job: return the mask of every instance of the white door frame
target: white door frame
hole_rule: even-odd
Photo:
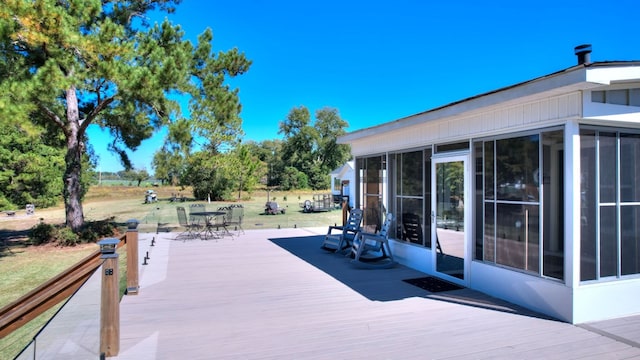
[[[435,154],[432,156],[431,183],[432,189],[431,193],[432,209],[431,220],[432,224],[431,228],[432,248],[432,272],[449,281],[467,287],[470,281],[470,271],[472,256],[472,236],[473,229],[472,225],[473,213],[473,194],[471,184],[472,177],[471,170],[471,159],[469,150],[462,152]],[[437,250],[436,236],[437,226],[436,222],[437,216],[437,173],[436,168],[437,164],[452,162],[463,161],[464,201],[464,263],[463,280],[437,271],[437,257],[439,253]],[[443,247],[444,251],[446,255],[446,248]]]

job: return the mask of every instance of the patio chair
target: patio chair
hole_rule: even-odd
[[[208,227],[215,230],[220,236],[228,235],[232,237],[234,236],[228,229],[228,220],[230,216],[231,212],[231,207],[220,207],[216,210],[223,214],[219,215],[212,219],[212,221],[207,224]]]
[[[350,247],[356,234],[361,230],[360,226],[363,217],[363,213],[361,209],[352,209],[349,214],[346,224],[343,226],[329,226],[328,231],[321,246],[324,249],[337,252],[341,251]],[[336,233],[333,233],[334,230],[340,231]]]
[[[190,221],[187,216],[185,208],[180,206],[175,209],[177,209],[177,213],[179,224],[185,230],[176,237],[180,238],[184,236],[192,239],[198,237],[200,232],[203,228],[198,222]]]
[[[359,232],[354,239],[351,251],[351,256],[354,258],[351,262],[355,264],[362,263],[372,264],[377,262],[373,265],[386,266],[395,264],[388,240],[389,233],[393,219],[393,215],[391,213],[387,213],[385,220],[379,232],[375,233]]]
[[[242,224],[244,216],[244,207],[240,204],[236,205],[230,205],[229,210],[225,219],[225,223],[229,226],[233,226],[235,231],[237,231],[238,235],[242,232],[244,235],[244,230]]]
[[[202,213],[207,211],[206,206],[206,205],[201,203],[198,203],[194,204],[190,204],[189,207],[189,218],[190,222],[199,224],[204,225],[204,221],[205,219],[201,216],[195,215],[191,215],[194,213],[198,213],[198,212]]]

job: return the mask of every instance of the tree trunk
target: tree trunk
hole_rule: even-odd
[[[67,125],[65,130],[65,134],[67,143],[67,152],[65,158],[66,168],[63,176],[64,186],[64,196],[66,220],[66,225],[74,231],[80,230],[84,223],[84,216],[81,202],[82,192],[81,178],[82,168],[82,154],[84,150],[80,128],[80,123],[78,109],[78,103],[76,95],[76,89],[73,87],[67,91]]]

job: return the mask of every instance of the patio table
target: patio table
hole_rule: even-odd
[[[191,212],[189,216],[204,218],[205,223],[200,234],[199,234],[202,239],[207,239],[209,234],[210,235],[215,238],[216,236],[213,230],[215,226],[215,218],[218,216],[224,216],[226,213],[223,211],[199,211],[197,212]]]

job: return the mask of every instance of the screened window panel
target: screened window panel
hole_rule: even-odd
[[[539,273],[540,269],[540,241],[541,237],[539,232],[540,226],[540,215],[539,206],[535,205],[525,205],[525,214],[522,221],[526,221],[523,228],[526,233],[525,242],[526,240],[526,248],[527,252],[525,256],[527,260],[524,269],[531,272]]]
[[[394,180],[395,184],[395,195],[402,195],[402,154],[394,154],[390,156],[390,169],[394,169],[394,173],[389,177]]]
[[[596,260],[597,250],[597,211],[597,197],[596,181],[597,177],[596,168],[596,132],[592,130],[580,130],[581,158],[581,207],[580,220],[581,224],[580,263],[580,281],[595,280],[597,275],[597,264]]]
[[[564,184],[564,130],[553,130],[530,135],[474,143],[475,169],[475,240],[475,257],[482,260],[542,275],[542,261],[546,261],[544,276],[560,279],[564,279],[564,213],[562,193]],[[552,230],[541,234],[542,206],[544,206],[547,222],[553,226]],[[541,186],[545,186],[545,199],[540,198]],[[544,162],[539,158],[544,155]]]
[[[599,163],[600,185],[600,203],[614,203],[616,200],[616,166],[617,162],[616,147],[617,140],[616,137],[616,133],[608,133],[600,132],[599,137]]]
[[[389,185],[393,192],[392,202],[396,225],[393,229],[392,234],[396,239],[431,248],[431,149],[426,149],[393,154],[389,155],[391,174],[389,175],[392,180]]]
[[[616,215],[616,208],[613,206],[600,206],[600,277],[608,277],[617,275],[617,246]]]
[[[497,245],[496,263],[520,269],[532,271],[538,271],[539,267],[539,255],[538,251],[539,241],[539,233],[538,229],[539,221],[539,213],[538,206],[527,206],[519,204],[504,204],[498,203],[496,217],[496,247]]]
[[[422,179],[423,171],[422,151],[414,151],[416,152],[402,153],[402,195],[407,196],[422,196],[423,192],[422,187],[423,183]]]
[[[535,202],[539,201],[539,191],[535,180],[539,173],[539,135],[537,135],[498,140],[496,142],[496,183],[497,199],[511,201],[526,201]]]
[[[564,213],[563,209],[564,201],[564,150],[563,146],[564,142],[564,131],[542,132],[543,164],[542,180],[542,184],[544,197],[543,202],[544,209],[543,248],[543,275],[558,279],[564,279]]]
[[[484,180],[485,198],[490,200],[495,198],[495,190],[494,167],[494,141],[488,141],[484,143]]]
[[[494,202],[487,202],[484,206],[485,221],[484,224],[484,246],[483,251],[484,261],[491,262],[496,262],[495,255],[496,247],[495,243],[496,239],[495,228]]]
[[[483,164],[484,160],[483,151],[483,142],[479,141],[474,143],[475,176],[474,183],[474,250],[474,259],[480,260],[484,259],[483,251],[484,241],[484,232],[483,228],[484,218],[484,213],[483,209],[484,205],[484,191]]]
[[[358,177],[360,184],[360,189],[358,201],[361,201],[358,205],[364,210],[363,225],[366,231],[376,231],[381,226],[383,215],[386,210],[382,200],[384,195],[383,191],[386,180],[386,164],[383,156],[374,156],[372,157],[359,159],[357,163],[358,165]]]
[[[375,232],[380,229],[382,222],[383,217],[382,208],[382,203],[379,196],[368,195],[365,199],[365,207],[363,219],[363,225],[367,232]]]
[[[431,237],[431,191],[431,161],[432,153],[431,149],[425,149],[423,153],[424,159],[424,167],[423,165],[424,173],[424,184],[423,188],[424,192],[423,200],[424,206],[423,220],[424,228],[424,234],[425,240],[424,244],[426,248],[431,248],[432,244]]]
[[[422,245],[424,242],[424,230],[422,214],[422,199],[405,198],[401,200],[402,204],[402,212],[399,221],[401,223],[403,236],[404,240],[409,241],[409,242]]]
[[[621,202],[640,202],[640,135],[636,134],[621,134],[620,139],[620,182]]]
[[[640,206],[634,205],[621,206],[621,275],[628,275],[640,273]]]

